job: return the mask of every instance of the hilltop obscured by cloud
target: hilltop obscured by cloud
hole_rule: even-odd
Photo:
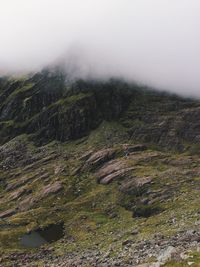
[[[200,21],[199,11],[200,7],[199,0],[120,0],[41,0],[1,0],[0,5],[0,30],[1,34],[0,51],[0,74],[37,71],[48,65],[63,63],[70,72],[77,77],[107,78],[115,76],[132,81],[138,81],[162,89],[167,89],[176,93],[200,97],[200,33],[199,29]]]

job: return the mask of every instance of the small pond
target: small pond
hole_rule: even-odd
[[[63,237],[64,235],[64,224],[62,223],[58,224],[51,225],[43,229],[38,229],[29,233],[25,234],[21,237],[20,244],[25,247],[30,248],[36,248],[41,246],[42,245],[50,243],[57,241]]]

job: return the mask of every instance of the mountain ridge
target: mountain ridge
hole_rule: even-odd
[[[166,128],[163,131],[167,131],[166,127],[171,127],[176,132],[184,132],[185,136],[178,136],[178,133],[173,135],[179,139],[183,138],[187,142],[194,142],[198,133],[199,126],[198,121],[200,102],[194,99],[182,98],[176,95],[167,94],[166,92],[158,92],[137,85],[133,85],[117,80],[111,80],[107,82],[100,82],[79,80],[70,84],[66,84],[66,79],[64,74],[60,74],[48,72],[37,74],[28,80],[24,79],[10,82],[4,87],[2,86],[0,99],[1,103],[0,109],[1,113],[1,127],[0,134],[3,134],[4,128],[6,132],[5,136],[9,138],[9,128],[11,133],[11,138],[16,136],[21,133],[28,133],[45,136],[47,131],[46,142],[56,139],[59,141],[83,137],[80,135],[86,135],[92,130],[99,126],[103,120],[118,120],[123,126],[128,128],[134,133],[134,124],[137,124],[137,129],[135,135],[140,136],[143,126],[157,123],[157,125],[164,123]],[[157,140],[152,136],[148,141],[157,143],[162,138],[162,127],[157,132],[156,127],[150,130],[156,131]],[[176,116],[176,125],[173,127],[173,121]],[[188,132],[191,126],[194,133]],[[72,120],[76,123],[78,125],[73,125]],[[64,123],[65,129],[61,129]],[[66,130],[67,128],[67,132],[61,133]],[[177,122],[180,121],[180,126]],[[143,130],[148,132],[148,129]]]

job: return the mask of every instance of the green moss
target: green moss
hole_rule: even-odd
[[[15,91],[14,90],[14,94],[16,94],[28,91],[28,90],[32,89],[32,87],[36,84],[32,83],[29,83],[20,88]]]
[[[188,152],[189,155],[200,155],[200,144],[197,144],[190,146]]]
[[[10,121],[4,121],[0,122],[0,127],[9,127],[14,125],[14,121],[12,120],[8,120]]]

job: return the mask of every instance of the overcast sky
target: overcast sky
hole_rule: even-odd
[[[102,77],[121,76],[126,79],[139,81],[161,89],[167,89],[177,93],[200,96],[200,0],[0,0],[0,73],[38,70],[46,65],[65,60],[66,65],[71,64],[76,67],[76,75],[84,76]]]

